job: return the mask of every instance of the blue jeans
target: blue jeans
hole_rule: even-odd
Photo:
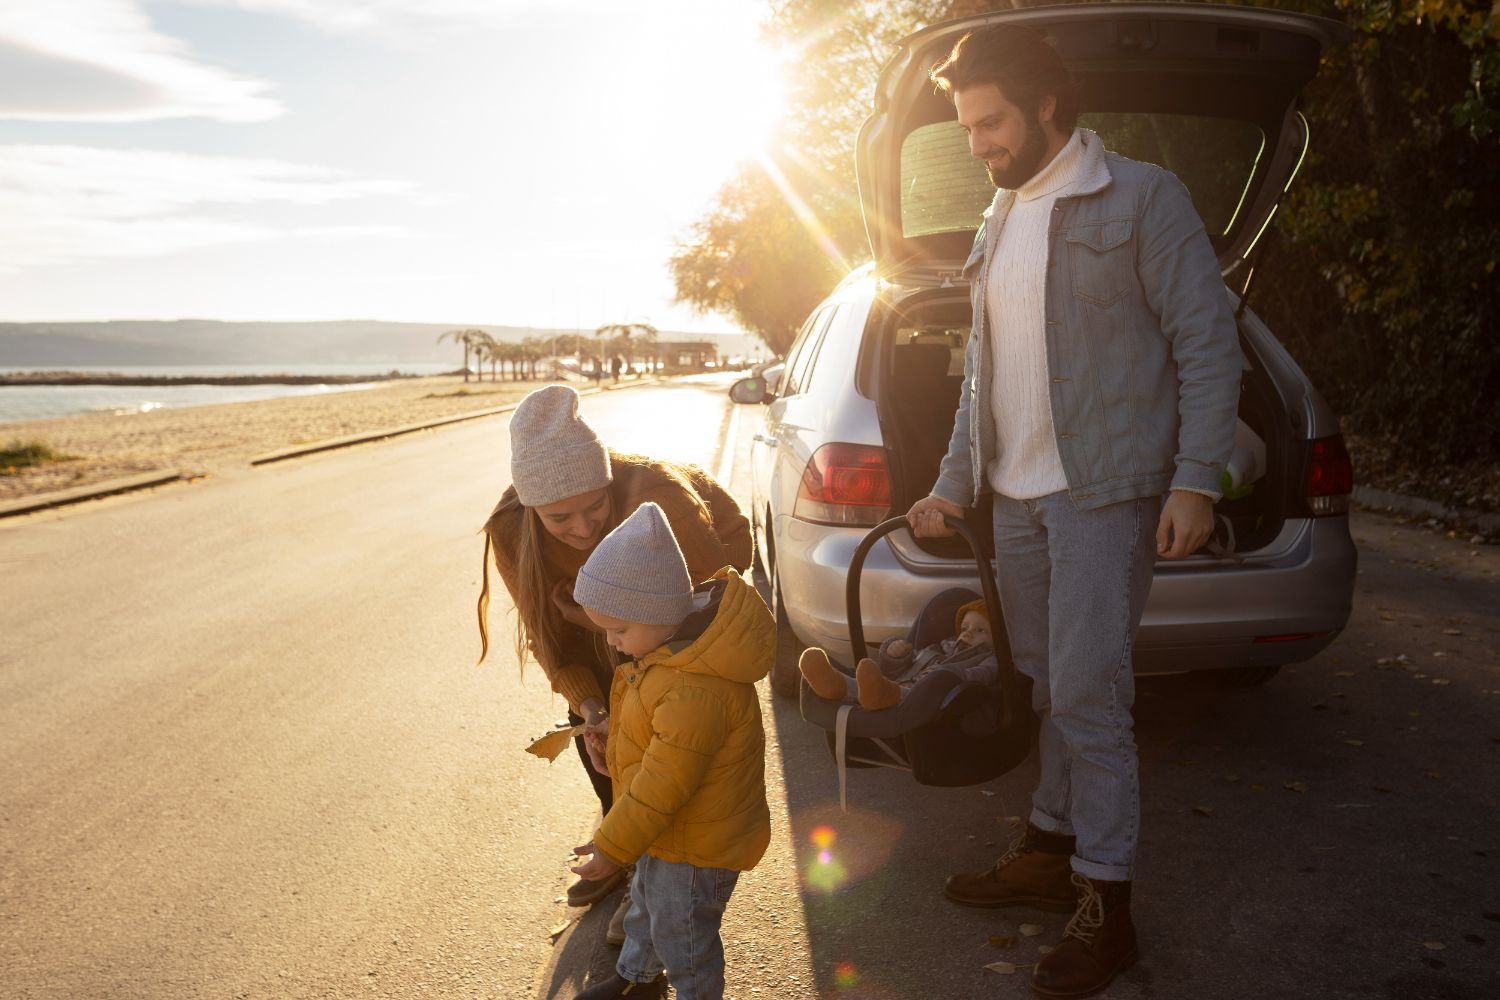
[[[1041,830],[1077,836],[1072,869],[1090,878],[1113,881],[1130,880],[1139,836],[1139,776],[1131,710],[1135,694],[1131,649],[1151,583],[1161,499],[1152,497],[1079,512],[1065,491],[1026,501],[996,495],[994,509],[997,582],[1015,665],[1033,680],[1033,704],[1039,718],[1039,777],[1030,821]]]
[[[667,861],[645,854],[637,862],[631,885],[632,902],[624,923],[626,938],[615,970],[622,978],[635,982],[650,982],[665,970],[679,1000],[716,1000],[724,994],[725,960],[719,925],[740,873],[725,869],[696,867],[686,863]]]

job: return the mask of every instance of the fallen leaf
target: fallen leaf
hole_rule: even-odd
[[[997,794],[997,792],[993,790],[982,789],[980,793],[988,797],[993,796]]]
[[[568,920],[552,929],[549,933],[550,938],[555,941],[559,937],[572,925],[572,921]]]
[[[1356,747],[1360,747],[1364,745],[1364,741],[1356,739],[1350,739],[1343,741],[1348,745]]]
[[[583,732],[586,728],[583,724],[569,728],[555,731],[535,741],[526,748],[527,752],[553,762],[567,747],[575,737]]]
[[[987,939],[990,946],[1000,949],[1007,949],[1013,947],[1016,942],[1015,936],[1001,935],[992,935]]]
[[[1427,941],[1423,942],[1424,949],[1425,948],[1432,951],[1438,951],[1445,950],[1447,946],[1443,943],[1438,941]]]
[[[1260,791],[1265,790],[1266,785],[1259,783],[1252,783],[1250,786],[1251,789],[1255,791]]]
[[[1009,975],[1013,974],[1018,970],[1015,964],[1007,962],[995,962],[984,965],[984,969],[1004,975]]]
[[[1335,676],[1348,678],[1356,675],[1353,671],[1346,671],[1342,670],[1335,672]]]
[[[1204,817],[1209,817],[1213,815],[1213,807],[1206,805],[1193,806],[1193,812]]]
[[[1433,652],[1433,658],[1442,658],[1446,656],[1446,652],[1439,650]]]
[[[1304,793],[1308,791],[1308,786],[1304,783],[1300,781],[1292,781],[1284,784],[1283,788],[1299,793]]]
[[[1434,678],[1432,681],[1433,684],[1439,686],[1447,686],[1451,684],[1451,680],[1446,678]]]
[[[1018,930],[1021,935],[1025,937],[1032,937],[1037,936],[1043,933],[1043,928],[1040,924],[1024,923],[1019,925]]]
[[[1444,776],[1439,772],[1435,770],[1429,770],[1424,772],[1425,776],[1434,779],[1440,779]]]
[[[1224,781],[1231,783],[1238,783],[1241,777],[1237,774],[1231,774],[1233,773],[1224,775]]]
[[[1453,628],[1447,628],[1442,630],[1444,635],[1455,636],[1459,636],[1463,635],[1463,631],[1461,629]]]
[[[1381,611],[1377,614],[1380,620],[1386,622],[1391,622],[1395,621],[1395,615],[1385,611]]]
[[[1055,950],[1055,946],[1049,945],[1040,945],[1038,948],[1038,952],[1043,955],[1049,954]]]

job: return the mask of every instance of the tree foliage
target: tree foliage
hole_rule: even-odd
[[[1500,7],[1487,0],[1256,0],[1257,4],[1340,19],[1356,31],[1355,43],[1329,53],[1302,106],[1312,126],[1312,153],[1261,248],[1251,301],[1357,434],[1378,440],[1403,464],[1424,469],[1500,455],[1500,335],[1495,270],[1500,257],[1500,188],[1492,177],[1500,158]],[[772,0],[765,30],[769,43],[797,54],[788,84],[791,109],[774,150],[730,180],[675,254],[672,269],[680,301],[731,316],[783,353],[803,318],[848,270],[868,257],[854,179],[853,146],[881,65],[898,39],[928,23],[1006,5],[1005,0],[889,0],[851,4],[826,0]],[[1428,494],[1464,502],[1463,483],[1432,483]]]

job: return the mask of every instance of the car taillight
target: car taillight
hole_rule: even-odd
[[[890,510],[890,480],[884,450],[880,448],[840,443],[830,443],[816,449],[804,470],[792,512],[794,518],[813,523],[852,526],[872,526],[886,519]]]
[[[1308,444],[1308,458],[1304,486],[1304,493],[1313,517],[1347,513],[1349,509],[1349,496],[1352,492],[1353,481],[1352,465],[1341,434],[1312,440]]]

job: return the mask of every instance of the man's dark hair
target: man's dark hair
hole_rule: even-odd
[[[959,40],[948,57],[933,67],[929,75],[935,86],[951,100],[956,92],[978,85],[991,84],[997,86],[1004,97],[1027,113],[1035,113],[1044,97],[1053,96],[1057,101],[1052,123],[1061,130],[1073,127],[1079,111],[1077,86],[1056,51],[1041,32],[1026,27],[999,25],[975,30]]]

